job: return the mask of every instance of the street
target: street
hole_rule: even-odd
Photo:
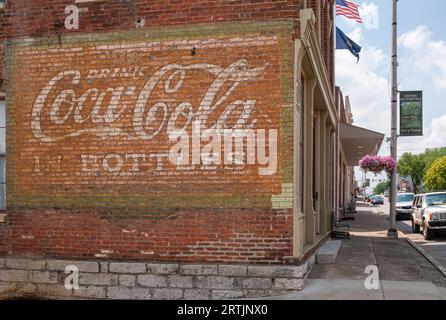
[[[348,229],[351,235],[350,239],[342,241],[342,245],[335,263],[331,264],[315,264],[309,276],[304,290],[290,294],[278,299],[302,300],[325,299],[333,300],[342,299],[364,300],[369,299],[382,300],[396,300],[444,299],[446,295],[446,278],[433,263],[432,263],[401,235],[397,241],[387,238],[387,221],[383,212],[384,206],[374,207],[359,201],[357,205],[357,212],[354,214],[355,218]],[[373,289],[366,286],[371,271],[376,266],[374,274],[380,285]]]
[[[397,225],[398,229],[402,232],[411,240],[436,260],[446,269],[446,232],[437,232],[435,238],[430,241],[425,240],[421,233],[413,233],[410,220],[404,220],[400,221],[397,221]],[[378,205],[372,207],[374,211],[378,214],[382,214],[388,218],[389,214],[389,203],[386,197],[384,205]]]

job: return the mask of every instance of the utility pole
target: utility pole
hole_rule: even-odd
[[[393,0],[392,39],[392,87],[391,110],[391,157],[397,162],[397,143],[398,135],[397,131],[398,101],[398,75],[397,68],[398,70],[397,43],[397,12],[398,6],[397,4],[398,0]],[[389,238],[398,239],[398,233],[396,227],[396,208],[397,186],[397,170],[395,169],[391,175],[390,202],[390,209],[389,218],[390,216],[388,235]]]

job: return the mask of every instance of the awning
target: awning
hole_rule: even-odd
[[[358,166],[359,161],[366,155],[375,155],[378,153],[385,136],[386,135],[363,128],[354,126],[346,123],[340,123],[339,131],[341,144],[348,166]]]

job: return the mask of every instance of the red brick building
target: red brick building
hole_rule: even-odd
[[[305,277],[314,262],[314,252],[328,237],[338,209],[338,111],[335,103],[333,1],[244,1],[193,1],[115,0],[87,1],[65,0],[36,1],[8,0],[0,12],[0,75],[7,113],[6,217],[0,228],[0,284],[4,294],[14,292],[42,296],[74,296],[104,298],[208,298],[245,297],[302,288]],[[84,287],[79,290],[66,290],[60,279],[67,264],[78,265]]]

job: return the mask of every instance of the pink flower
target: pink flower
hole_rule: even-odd
[[[372,156],[368,155],[364,157],[359,161],[359,165],[363,170],[368,171],[370,171],[374,173],[379,173],[383,171],[385,171],[390,174],[391,172],[392,174],[396,167],[396,162],[392,157],[388,157]]]

